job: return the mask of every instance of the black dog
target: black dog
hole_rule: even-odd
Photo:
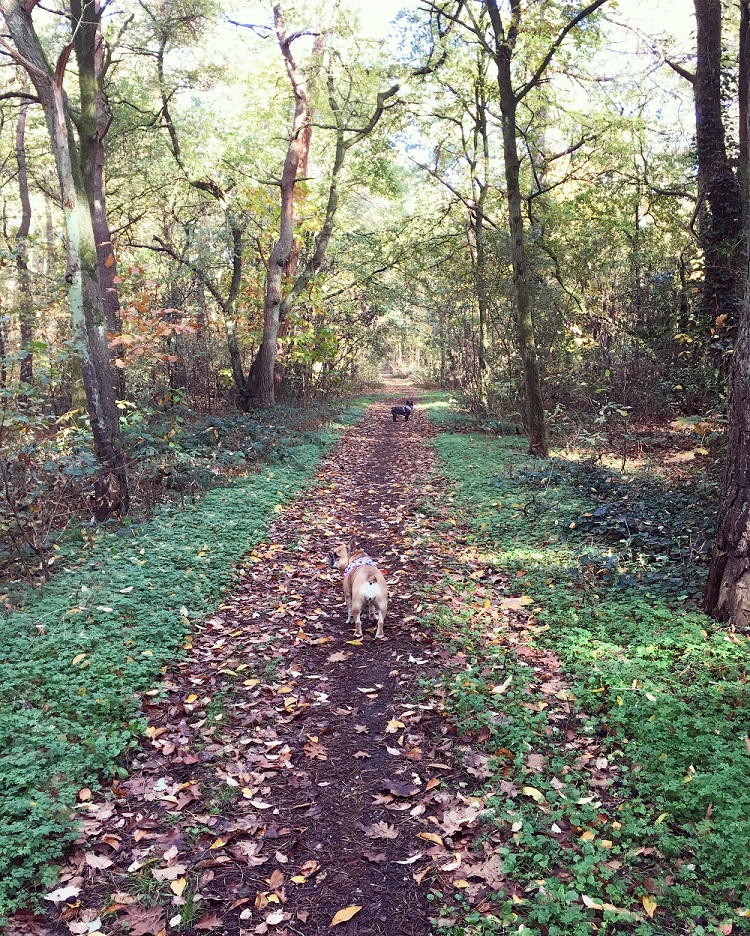
[[[414,402],[407,400],[405,404],[401,406],[392,406],[391,411],[394,424],[397,420],[397,416],[403,416],[406,423],[407,422],[414,408]]]

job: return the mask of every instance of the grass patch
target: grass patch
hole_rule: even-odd
[[[746,741],[750,712],[747,684],[748,639],[716,624],[696,609],[706,549],[714,507],[711,489],[698,479],[672,491],[650,476],[621,477],[604,469],[553,459],[546,463],[527,457],[518,439],[444,433],[434,440],[445,472],[455,484],[458,504],[488,567],[508,577],[508,594],[530,598],[525,637],[543,652],[554,652],[562,662],[572,710],[568,721],[556,717],[532,667],[503,640],[492,642],[480,621],[441,608],[436,622],[467,652],[467,666],[441,686],[460,730],[483,734],[497,772],[486,788],[490,822],[504,832],[503,871],[524,890],[521,903],[499,893],[494,910],[454,933],[520,932],[550,936],[582,936],[591,932],[652,934],[749,932],[750,880],[750,755]],[[528,795],[503,793],[502,779],[510,777],[539,791],[543,804]],[[503,674],[511,688],[499,699],[491,693]],[[528,755],[539,755],[532,770]]]
[[[242,555],[265,538],[268,527],[282,506],[306,485],[318,462],[336,440],[338,428],[359,418],[363,404],[347,406],[338,425],[316,433],[288,434],[276,463],[210,491],[184,510],[169,504],[158,505],[152,520],[135,526],[89,530],[80,544],[68,543],[60,553],[58,574],[43,588],[28,594],[24,606],[0,620],[0,916],[26,903],[28,886],[53,882],[63,848],[77,836],[76,795],[83,786],[95,786],[99,777],[128,776],[123,753],[136,744],[145,727],[137,693],[152,687],[186,642],[191,623],[213,611],[232,580],[234,567]]]

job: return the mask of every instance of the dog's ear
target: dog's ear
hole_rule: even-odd
[[[356,538],[352,536],[347,545],[347,550],[350,555],[356,550],[357,547]]]

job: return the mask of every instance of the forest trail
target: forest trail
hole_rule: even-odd
[[[458,557],[448,492],[441,487],[428,437],[433,431],[418,406],[409,422],[391,420],[392,401],[370,405],[360,423],[345,432],[306,493],[280,512],[267,542],[245,557],[237,586],[216,615],[196,626],[185,656],[167,672],[161,691],[146,693],[147,739],[130,765],[129,777],[81,804],[85,830],[59,878],[61,885],[81,887],[79,898],[50,924],[36,918],[24,932],[84,933],[100,922],[103,934],[217,933],[321,934],[331,932],[372,936],[422,936],[430,932],[428,886],[441,873],[448,882],[470,870],[459,867],[476,835],[481,802],[472,798],[488,762],[467,737],[457,738],[439,698],[420,693],[420,679],[457,660],[418,620],[430,606],[429,590],[450,571],[467,576],[471,550]],[[364,623],[364,638],[356,642],[346,619],[340,573],[327,567],[329,549],[354,533],[384,571],[391,594],[383,641],[374,639],[374,624]],[[481,909],[482,893],[497,882],[499,867],[489,845],[473,855],[472,903]],[[418,510],[426,498],[432,509]]]

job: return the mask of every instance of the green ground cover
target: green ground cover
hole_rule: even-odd
[[[574,725],[557,724],[532,706],[543,699],[527,660],[507,648],[506,641],[487,639],[486,622],[441,608],[434,619],[467,655],[467,667],[442,681],[448,704],[461,729],[486,737],[486,750],[513,752],[512,773],[540,795],[501,792],[508,755],[492,759],[497,774],[486,784],[489,821],[508,834],[502,850],[504,872],[525,889],[520,903],[499,893],[493,913],[464,915],[467,926],[448,931],[457,934],[518,932],[554,936],[582,936],[589,933],[694,934],[750,932],[750,760],[747,638],[701,615],[695,600],[706,568],[693,544],[709,539],[713,504],[701,479],[670,488],[653,475],[620,476],[603,468],[555,459],[545,463],[527,457],[523,440],[469,433],[463,416],[459,433],[445,431],[434,440],[443,467],[456,489],[456,501],[490,570],[508,575],[507,595],[528,596],[528,639],[539,647],[553,651],[562,661],[575,713]],[[453,417],[442,397],[426,404],[431,419],[448,430]],[[509,677],[509,689],[498,699],[491,689]],[[596,776],[608,778],[602,786],[591,785]],[[640,520],[635,529],[628,509]]]
[[[127,776],[121,756],[145,730],[137,693],[155,685],[164,666],[182,652],[191,624],[213,611],[233,579],[233,569],[244,553],[261,541],[281,506],[307,483],[319,461],[336,440],[340,428],[359,419],[365,403],[350,404],[335,424],[318,432],[276,433],[273,463],[212,490],[184,509],[168,502],[158,506],[152,519],[140,524],[89,531],[81,545],[65,544],[58,558],[58,572],[48,584],[28,595],[23,607],[0,620],[0,917],[27,901],[26,887],[55,879],[55,864],[65,845],[76,837],[75,802],[79,788],[96,786],[99,777]]]

